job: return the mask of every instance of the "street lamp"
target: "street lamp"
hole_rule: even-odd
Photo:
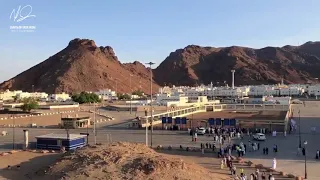
[[[132,114],[132,95],[131,82],[131,77],[134,75],[130,74],[130,114]]]
[[[95,146],[97,144],[97,140],[96,137],[97,139],[96,134],[97,134],[96,131],[96,105],[94,102],[94,113],[93,111],[94,115],[93,113],[94,121],[94,142]]]
[[[298,112],[299,118],[299,148],[301,148],[302,147],[301,142],[301,128],[300,115],[300,108]]]
[[[305,153],[305,179],[307,179],[307,157],[306,159],[307,155],[307,141],[304,141]]]
[[[16,117],[10,116],[13,117],[13,150],[15,150],[15,118]]]
[[[152,144],[153,140],[152,142],[153,137],[152,139],[153,131],[153,113],[152,98],[152,65],[156,63],[150,62],[149,63],[145,63],[149,65],[150,69],[150,107],[151,113],[150,111],[151,117],[151,139],[150,144],[152,148]],[[147,137],[147,132],[146,133],[146,139]],[[147,143],[147,138],[146,141]],[[147,127],[146,130],[147,131]]]

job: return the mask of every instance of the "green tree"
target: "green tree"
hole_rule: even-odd
[[[96,103],[101,102],[101,101],[98,95],[94,93],[81,92],[80,94],[76,94],[72,95],[72,99],[74,102],[78,102],[79,104],[88,103]]]
[[[123,100],[130,99],[130,95],[126,94],[124,94],[118,93],[117,95],[119,100]]]
[[[36,99],[29,97],[30,98],[26,98],[22,99],[23,106],[22,104],[21,108],[23,111],[27,111],[29,112],[34,109],[38,109],[39,107],[38,101]]]
[[[140,90],[138,90],[133,92],[132,91],[132,95],[137,95],[141,97],[142,96],[144,96],[144,92]]]

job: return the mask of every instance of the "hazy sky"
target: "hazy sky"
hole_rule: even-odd
[[[320,0],[264,0],[177,0],[92,0],[88,1],[72,0],[57,0],[51,1],[37,0],[0,0],[0,82],[10,78],[55,54],[66,46],[72,38],[84,38],[93,39],[98,46],[112,46],[121,62],[131,62],[137,60],[144,62],[155,61],[157,66],[173,51],[191,44],[220,47],[233,45],[246,46],[257,48],[268,46],[298,45],[308,41],[316,41],[320,39],[320,15],[319,10]],[[13,10],[30,4],[21,12],[23,16],[27,15],[32,5],[31,15],[36,15],[17,22],[10,15]],[[34,32],[12,32],[9,26],[18,26],[24,25],[37,27]]]

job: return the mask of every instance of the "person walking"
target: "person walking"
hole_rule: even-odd
[[[318,149],[316,152],[316,159],[319,159],[320,157],[320,151]]]
[[[305,148],[302,148],[302,154],[304,157],[306,153]]]
[[[195,133],[194,136],[194,141],[197,142],[197,133]]]

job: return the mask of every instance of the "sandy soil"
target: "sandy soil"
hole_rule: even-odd
[[[53,163],[60,157],[61,157],[61,154],[55,153],[46,154],[40,153],[36,153],[25,151],[21,151],[23,152],[19,152],[12,154],[10,154],[5,156],[1,156],[0,161],[0,179],[3,180],[9,179],[11,180],[38,179],[42,179],[43,170],[42,169],[46,168]],[[10,165],[12,169],[8,169],[8,165]],[[17,165],[21,166],[19,167],[21,168],[17,168]]]
[[[57,126],[60,122],[61,124],[61,117],[67,117],[68,115],[72,116],[76,116],[74,115],[78,114],[78,116],[90,116],[93,120],[93,113],[85,112],[72,112],[74,113],[55,114],[51,115],[39,116],[25,117],[21,118],[21,117],[14,119],[0,120],[0,125],[16,124],[16,126],[25,126],[34,123],[38,126]],[[96,118],[99,119],[105,119],[105,117],[101,116],[100,116],[96,114]]]
[[[159,180],[166,179],[205,179],[226,180],[230,178],[227,175],[217,174],[210,172],[205,168],[191,162],[182,160],[182,159],[158,153],[142,144],[130,143],[120,143],[122,142],[109,145],[104,145],[86,148],[66,156],[49,170],[47,174],[56,179],[63,177],[65,179],[75,180],[94,179],[134,179],[132,180],[149,179]]]

